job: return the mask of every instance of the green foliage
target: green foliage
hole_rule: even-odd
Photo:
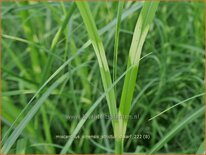
[[[204,30],[204,2],[161,2],[158,6],[158,2],[90,2],[15,2],[11,3],[4,1],[2,5],[2,90],[2,146],[1,153],[8,154],[64,154],[71,153],[75,154],[86,153],[90,154],[115,153],[128,153],[159,153],[163,154],[170,153],[187,154],[204,153],[204,71]],[[63,136],[114,135],[136,136],[137,137],[124,139],[120,138],[115,140],[111,138],[62,138],[57,135]],[[90,117],[99,115],[140,116],[135,119],[112,120],[108,118],[100,119],[91,119]],[[85,117],[82,119],[68,119],[70,116]],[[150,137],[145,139],[145,135]]]

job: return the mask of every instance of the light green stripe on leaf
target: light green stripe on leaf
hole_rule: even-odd
[[[158,6],[159,2],[145,2],[142,10],[138,19],[135,29],[129,54],[128,66],[127,67],[133,66],[133,69],[126,75],[124,83],[123,88],[120,105],[120,114],[123,115],[128,115],[130,111],[131,102],[133,97],[133,94],[135,86],[139,63],[143,45],[145,41],[147,34],[149,30],[149,26],[151,25],[153,19]]]
[[[104,90],[107,90],[112,84],[111,76],[110,73],[106,57],[104,48],[96,26],[87,2],[83,1],[79,2],[76,2],[78,8],[85,24],[89,37],[91,41],[97,57],[99,65],[104,88]],[[112,116],[116,116],[117,112],[115,95],[114,93],[114,89],[112,89],[106,96],[107,101],[109,108],[110,113]]]
[[[126,117],[128,116],[130,112],[131,104],[133,97],[134,89],[136,84],[136,80],[138,71],[139,63],[143,45],[144,43],[148,32],[156,11],[158,7],[159,2],[145,2],[138,19],[137,22],[133,36],[133,37],[129,53],[129,55],[127,67],[128,68],[132,67],[132,69],[127,73],[124,81],[122,93],[120,102],[119,115],[121,118],[125,118],[119,120],[118,125],[117,131],[115,131],[118,137],[122,137],[125,135],[128,118]],[[120,138],[116,142],[116,153],[121,154],[123,153],[123,145],[124,139]]]

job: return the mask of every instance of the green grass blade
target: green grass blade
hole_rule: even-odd
[[[61,36],[62,35],[65,28],[72,15],[75,10],[76,6],[75,3],[72,3],[71,7],[65,17],[62,23],[54,37],[54,40],[53,38],[52,43],[50,49],[53,54],[54,52],[54,51]],[[45,80],[48,76],[49,72],[50,72],[53,61],[53,57],[51,54],[48,59],[48,62],[47,62],[42,74],[42,82],[46,81]]]
[[[170,140],[181,130],[188,124],[195,120],[197,118],[203,115],[204,115],[204,111],[205,107],[204,106],[196,110],[186,117],[167,133],[154,147],[150,150],[149,154],[155,153],[165,145],[163,144],[165,144]]]
[[[184,100],[168,108],[156,115],[149,119],[149,121],[150,121],[158,117],[164,113],[176,107],[177,106],[178,106],[185,103],[186,102],[187,102],[195,98],[197,98],[205,95],[205,93],[201,93],[201,94],[196,95],[186,99],[187,100]]]
[[[16,154],[25,154],[26,152],[27,144],[27,140],[23,139],[21,139],[17,141],[17,147]]]
[[[46,111],[46,109],[43,105],[41,109],[40,109],[42,117],[42,125],[44,129],[45,139],[45,141],[49,142],[47,143],[52,143],[52,136],[50,128],[51,124],[50,126],[48,118]],[[52,148],[47,148],[47,152],[50,152],[48,153],[53,152],[54,152],[54,149]]]
[[[138,3],[132,5],[132,6],[122,13],[121,20],[122,21],[123,21],[138,10],[142,7],[142,3],[140,2]],[[110,29],[117,24],[117,18],[116,18],[113,20],[107,25],[100,30],[100,35],[106,32]]]
[[[41,72],[41,67],[39,62],[39,58],[38,49],[34,46],[32,45],[34,44],[30,44],[29,48],[28,46],[30,53],[30,57],[32,65],[33,70],[35,74],[33,75],[37,78],[35,79],[38,80],[38,77]],[[36,21],[34,21],[29,20],[23,24],[22,27],[25,32],[26,38],[32,42],[35,42],[36,39],[34,38],[36,37],[35,34],[35,29],[33,23],[34,22]],[[20,12],[19,15],[22,20],[25,19],[29,18],[31,15],[30,10],[24,10]],[[25,6],[29,5],[29,2],[24,2],[20,3],[16,3],[20,5],[18,6]]]
[[[144,43],[148,32],[156,11],[158,7],[159,2],[145,2],[142,10],[138,19],[135,29],[131,45],[129,54],[128,63],[127,67],[132,67],[132,69],[127,74],[125,78],[122,92],[119,111],[119,115],[122,118],[129,115],[131,106],[131,104],[133,97],[134,90],[136,82],[136,78],[137,76],[140,58],[141,53],[142,49]],[[120,140],[116,140],[116,153],[121,154],[123,153],[123,141],[124,141],[121,137],[125,135],[126,131],[126,128],[128,119],[127,118],[119,120],[119,126],[115,132],[117,133],[117,138]]]
[[[7,34],[2,34],[2,38],[11,39],[9,40],[19,41],[19,42],[34,46],[36,46],[34,47],[42,50],[43,50],[50,55],[60,60],[64,60],[62,59],[57,55],[53,53],[49,50],[46,48],[45,48],[34,42],[32,42],[28,40],[14,36],[6,35]]]
[[[90,84],[89,83],[87,79],[88,75],[88,73],[87,68],[82,68],[82,69],[78,71],[78,74],[81,80],[81,82],[83,86],[84,90],[83,88],[83,97],[85,96],[86,98],[90,100],[91,94]],[[70,47],[72,55],[75,55],[76,54],[78,50],[75,43],[73,39],[71,39],[70,43]],[[81,65],[81,59],[78,57],[76,57],[74,61],[75,61],[75,65],[77,66]]]
[[[205,142],[204,140],[198,149],[196,153],[197,154],[205,154]]]
[[[80,12],[84,22],[86,26],[87,32],[88,30],[89,37],[91,41],[97,57],[99,65],[101,75],[103,83],[104,90],[107,90],[112,84],[111,76],[110,73],[106,57],[104,47],[99,35],[93,18],[87,2],[81,2],[76,2],[78,8]],[[107,101],[110,113],[112,116],[116,116],[117,112],[115,95],[114,93],[114,89],[112,89],[106,96]]]
[[[71,17],[73,12],[74,12],[76,7],[75,3],[72,3],[71,7],[67,13],[64,20],[63,21],[62,25],[61,26],[58,30],[54,37],[54,39],[52,41],[51,50],[53,51],[55,48],[63,32]]]
[[[138,19],[135,29],[131,45],[129,54],[128,63],[128,67],[132,66],[133,67],[130,72],[126,75],[124,82],[122,94],[120,103],[120,107],[119,111],[120,115],[126,116],[129,114],[130,110],[131,103],[135,86],[138,69],[142,48],[148,32],[149,30],[150,24],[151,24],[158,6],[159,2],[145,2],[142,10]],[[126,119],[125,124],[127,121]],[[125,132],[124,130],[123,134]]]
[[[33,46],[34,42],[32,42],[26,39],[24,39],[17,37],[4,34],[2,34],[2,38],[5,38],[18,41],[24,43],[28,44],[32,44]]]
[[[117,72],[118,56],[118,52],[119,40],[119,35],[121,20],[122,14],[124,3],[124,2],[119,1],[118,7],[117,20],[116,28],[115,37],[114,52],[113,67],[113,81],[115,81],[116,80]]]

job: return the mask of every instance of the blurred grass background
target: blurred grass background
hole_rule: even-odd
[[[97,62],[92,46],[84,45],[88,40],[88,35],[79,12],[76,8],[73,13],[54,50],[50,51],[52,41],[58,29],[62,26],[64,17],[72,4],[68,2],[34,2],[2,2],[2,107],[2,136],[5,142],[16,127],[27,115],[28,111],[34,109],[34,105],[46,94],[51,85],[63,75],[67,75],[63,82],[51,92],[48,98],[44,98],[44,103],[26,127],[10,149],[9,153],[59,153],[65,145],[68,139],[58,139],[55,135],[70,135],[74,133],[75,129],[79,130],[79,135],[112,135],[111,121],[107,119],[95,120],[89,119],[81,126],[77,126],[80,120],[67,120],[68,115],[81,116],[88,112],[90,108],[95,108],[91,115],[109,114],[105,98],[98,105],[94,104],[100,96],[104,93]],[[143,48],[143,53],[138,76],[131,114],[140,116],[139,120],[129,120],[127,135],[146,134],[150,135],[150,139],[129,139],[125,141],[125,152],[140,153],[150,152],[156,144],[165,138],[168,132],[174,131],[173,135],[167,140],[162,142],[162,146],[153,153],[195,153],[204,140],[204,114],[189,123],[183,123],[182,130],[176,132],[175,127],[181,123],[183,119],[192,115],[196,110],[204,106],[204,7],[204,2],[161,2]],[[104,44],[110,69],[112,71],[115,28],[115,21],[117,14],[118,2],[90,2],[89,4]],[[118,64],[117,72],[119,77],[125,71],[128,54],[135,24],[143,2],[135,2],[129,1],[124,5],[123,14],[120,30]],[[110,139],[75,139],[71,144],[67,153],[114,153],[114,141]],[[50,76],[58,70],[62,64],[72,58],[61,71],[38,93],[35,99],[28,105],[29,101]],[[122,79],[116,86],[118,94],[117,103],[119,102],[123,81]],[[180,102],[180,104],[151,120],[147,120]],[[44,69],[52,56],[53,61],[48,70]],[[12,125],[25,106],[28,106],[13,126]]]

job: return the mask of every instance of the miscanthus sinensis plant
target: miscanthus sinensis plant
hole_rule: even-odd
[[[126,75],[124,81],[121,98],[120,105],[118,109],[115,96],[115,90],[112,86],[112,80],[103,44],[98,32],[95,22],[87,2],[76,2],[78,8],[80,12],[87,30],[88,34],[93,46],[99,65],[103,86],[105,91],[109,90],[106,95],[106,99],[108,104],[110,114],[112,118],[119,118],[112,120],[112,124],[115,138],[115,154],[123,154],[123,148],[124,138],[126,131],[128,119],[126,116],[128,116],[130,112],[131,104],[133,97],[134,90],[137,76],[140,58],[143,46],[148,32],[151,24],[155,15],[155,13],[158,7],[159,2],[150,1],[152,2],[144,2],[144,4],[136,24],[130,48],[128,55],[128,59]],[[118,51],[118,44],[120,24],[121,14],[123,6],[123,2],[119,2],[117,23],[116,30],[115,38],[114,63],[114,74],[113,78],[116,79],[116,70]]]

